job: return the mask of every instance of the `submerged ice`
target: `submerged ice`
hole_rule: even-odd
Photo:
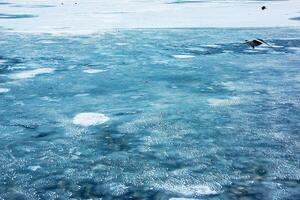
[[[109,32],[102,34],[69,36],[62,35],[1,33],[0,60],[0,199],[119,199],[209,199],[213,200],[234,199],[297,199],[300,194],[299,146],[300,80],[299,70],[300,56],[300,32],[297,28],[237,29],[169,29],[125,30]],[[277,48],[258,48],[250,53],[248,47],[240,42],[248,38],[268,38],[268,42]]]

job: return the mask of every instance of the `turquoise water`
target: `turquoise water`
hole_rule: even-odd
[[[300,199],[300,193],[300,69],[300,30],[288,28],[268,29],[154,29],[113,31],[108,33],[80,36],[56,36],[44,34],[22,34],[1,32],[0,38],[0,199],[167,199],[176,198],[199,199]],[[263,46],[253,50],[243,44],[244,39],[262,38],[271,44],[273,48]],[[97,113],[96,117],[77,120],[76,116],[88,112]],[[98,122],[90,122],[98,117]]]

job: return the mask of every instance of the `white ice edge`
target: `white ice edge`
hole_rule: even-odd
[[[35,15],[38,17],[15,19],[0,19],[0,25],[4,28],[1,30],[8,30],[14,32],[65,34],[86,34],[110,31],[114,29],[143,28],[188,28],[211,27],[300,27],[300,20],[289,20],[291,18],[300,16],[299,10],[300,4],[299,0],[261,2],[233,2],[227,3],[215,1],[213,2],[183,4],[168,4],[171,0],[144,1],[124,0],[105,0],[101,1],[91,0],[77,0],[78,4],[75,6],[75,0],[65,0],[63,5],[61,5],[61,0],[28,0],[22,3],[16,0],[7,0],[12,5],[1,5],[1,13],[6,14],[24,14]],[[51,5],[56,7],[46,7],[42,8],[30,7],[29,5]],[[26,7],[13,7],[14,4],[21,5],[27,5]],[[268,8],[263,11],[259,8],[264,5]]]

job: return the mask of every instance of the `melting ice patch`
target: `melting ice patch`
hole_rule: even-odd
[[[109,119],[110,118],[104,115],[105,114],[89,112],[84,112],[86,113],[80,113],[76,115],[73,119],[73,123],[77,125],[84,126],[90,126],[102,124],[108,121]]]
[[[2,93],[6,93],[10,91],[10,89],[8,88],[0,88],[0,95]]]
[[[195,57],[196,56],[184,54],[179,54],[177,55],[173,55],[174,58],[183,59],[187,59]]]
[[[170,185],[167,184],[165,187],[163,186],[165,190],[187,196],[196,196],[209,195],[213,195],[219,193],[208,186],[206,185]]]
[[[226,106],[237,105],[241,103],[242,99],[239,97],[231,97],[227,99],[215,99],[217,98],[208,99],[209,106],[210,105],[214,107],[222,106]]]
[[[30,71],[25,71],[18,73],[12,75],[11,78],[14,79],[24,79],[33,78],[38,75],[43,74],[51,73],[55,71],[53,68],[38,68],[40,69],[28,70]]]
[[[92,74],[104,72],[106,70],[96,69],[90,69],[92,68],[83,70],[84,73]]]
[[[28,169],[32,171],[35,171],[41,168],[40,166],[29,166]]]

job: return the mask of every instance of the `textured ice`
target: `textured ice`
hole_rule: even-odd
[[[199,29],[136,29],[113,31],[100,34],[80,35],[25,34],[0,31],[0,59],[5,61],[0,64],[0,88],[6,88],[11,90],[0,95],[0,199],[139,199],[199,199],[203,200],[256,199],[279,200],[298,199],[300,192],[299,146],[300,102],[300,30],[296,28],[203,28]],[[244,50],[251,49],[242,42],[250,38],[264,38],[277,48],[260,48],[250,53]],[[102,73],[94,74],[83,73],[88,69],[106,70]],[[176,59],[173,55],[194,55],[192,59]],[[10,78],[20,73],[29,79],[14,79]],[[34,70],[49,68],[47,75]],[[116,45],[125,42],[126,46]]]
[[[76,115],[73,119],[73,123],[77,125],[86,126],[90,126],[95,125],[102,124],[108,121],[109,119],[108,117],[103,114],[99,113],[85,112],[87,113],[80,113]]]

